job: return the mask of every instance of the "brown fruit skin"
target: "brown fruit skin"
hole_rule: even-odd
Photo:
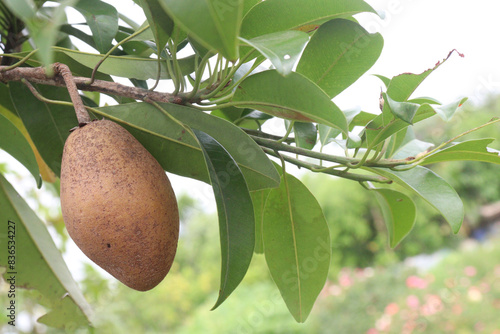
[[[61,190],[61,203],[63,218],[69,234],[76,244],[89,258],[124,284],[139,291],[145,291],[153,288],[162,281],[170,269],[176,252],[179,232],[179,217],[176,199],[168,178],[163,169],[150,153],[125,129],[116,123],[106,120],[92,122],[72,132],[65,143],[63,154],[60,184]]]

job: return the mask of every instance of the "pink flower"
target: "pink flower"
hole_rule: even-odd
[[[342,287],[346,288],[351,286],[353,282],[349,275],[346,273],[342,273],[339,278],[339,283]]]
[[[422,315],[426,316],[430,316],[435,314],[443,310],[444,307],[442,302],[439,296],[435,295],[428,295],[427,298],[426,303],[421,307],[421,311]]]
[[[420,302],[418,297],[414,295],[409,295],[406,300],[407,306],[411,309],[415,310],[419,308]]]
[[[473,266],[468,266],[464,268],[464,272],[466,276],[472,277],[476,275],[477,273],[477,269]]]
[[[423,289],[427,288],[428,284],[428,282],[424,279],[421,278],[417,276],[411,275],[413,276],[409,276],[406,280],[406,284],[408,288]]]
[[[365,333],[368,334],[377,334],[379,333],[375,328],[371,328]]]
[[[398,313],[399,311],[399,306],[395,303],[391,303],[387,305],[385,309],[385,313],[391,316],[392,316]]]

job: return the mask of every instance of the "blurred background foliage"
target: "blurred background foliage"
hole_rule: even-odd
[[[329,333],[333,327],[336,333],[464,333],[479,332],[500,334],[500,321],[496,315],[500,310],[500,248],[495,225],[481,221],[479,206],[500,201],[499,166],[475,162],[440,163],[433,168],[457,190],[466,205],[466,220],[460,234],[453,235],[447,223],[428,205],[418,202],[418,215],[415,227],[408,237],[393,250],[388,245],[386,229],[374,196],[356,183],[323,175],[304,174],[303,181],[314,193],[322,207],[329,224],[332,242],[332,260],[329,279],[306,324],[297,324],[289,314],[268,272],[263,255],[256,255],[243,283],[225,303],[215,311],[210,311],[217,297],[220,271],[219,241],[216,213],[205,213],[192,198],[182,195],[178,198],[181,215],[181,237],[175,263],[164,281],[156,289],[145,293],[134,291],[106,277],[92,265],[85,264],[79,283],[87,299],[95,311],[96,333]],[[498,115],[500,99],[496,98],[480,107],[466,105],[446,126],[437,119],[421,124],[415,130],[420,140],[436,143],[449,139]],[[62,252],[67,251],[68,239],[58,206],[44,198],[37,192],[30,192],[29,202],[48,224]],[[23,310],[18,319],[20,333],[57,333],[59,331],[35,324],[34,319],[45,312],[32,291],[19,290],[19,303]],[[498,138],[500,126],[496,124],[471,134],[461,140],[476,138]],[[5,305],[7,285],[1,282],[0,305]],[[58,184],[45,186],[47,197],[58,190]],[[0,332],[6,328],[6,318],[0,319]],[[419,267],[412,266],[412,259],[421,259]],[[491,147],[500,149],[498,139]]]

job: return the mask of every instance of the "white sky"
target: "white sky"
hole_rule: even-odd
[[[478,103],[490,94],[500,91],[500,66],[498,61],[500,53],[500,44],[496,41],[500,28],[500,21],[497,16],[500,11],[500,1],[492,0],[469,1],[459,0],[367,0],[377,11],[385,11],[386,16],[384,22],[371,15],[364,15],[363,25],[371,32],[376,31],[381,32],[385,42],[383,52],[377,63],[369,72],[385,75],[389,77],[404,72],[420,73],[433,66],[438,61],[444,58],[454,48],[466,56],[461,58],[455,54],[446,63],[427,78],[415,94],[421,96],[433,96],[445,104],[465,95],[474,103]],[[371,94],[373,89],[373,83],[379,80],[366,78],[366,86],[359,83],[351,88],[351,92],[356,91],[356,96]],[[341,101],[347,104],[352,103],[353,94],[346,94]],[[366,89],[363,94],[357,91],[357,86]],[[361,106],[370,103],[370,101],[361,100]]]

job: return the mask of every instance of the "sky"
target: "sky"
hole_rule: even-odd
[[[372,14],[361,14],[356,17],[369,32],[380,32],[384,38],[384,49],[377,63],[358,81],[333,100],[342,110],[359,106],[367,112],[377,112],[381,83],[373,74],[379,74],[389,77],[405,72],[420,73],[433,66],[448,55],[454,48],[464,55],[464,59],[453,53],[448,61],[430,76],[415,93],[415,96],[431,96],[446,104],[462,97],[469,97],[469,103],[479,105],[486,97],[500,92],[500,44],[498,40],[500,25],[498,18],[500,11],[500,1],[494,0],[465,1],[460,0],[367,0],[371,5],[384,16],[383,20]],[[205,207],[216,211],[211,187],[200,182],[176,176],[169,175],[177,194],[186,193],[193,197]],[[0,151],[0,162],[9,162],[10,166],[28,176],[21,183],[10,178],[17,190],[25,195],[33,180],[25,169],[6,154]],[[106,0],[118,8],[124,8],[125,14],[141,24],[145,16],[131,0]],[[73,261],[67,261],[71,266]]]

